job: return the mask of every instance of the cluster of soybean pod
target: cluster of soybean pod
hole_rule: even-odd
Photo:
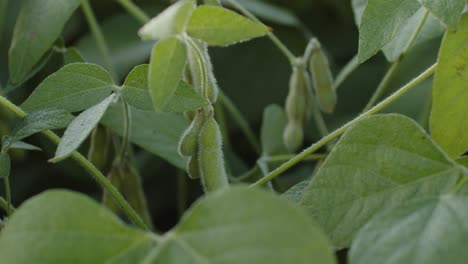
[[[289,91],[286,101],[286,110],[288,118],[288,123],[285,129],[283,137],[286,147],[292,152],[297,151],[302,144],[304,136],[304,126],[309,120],[313,111],[319,111],[318,108],[325,113],[333,113],[337,101],[337,97],[327,57],[317,39],[314,38],[310,40],[303,57],[297,58],[292,70],[292,74],[290,78]]]

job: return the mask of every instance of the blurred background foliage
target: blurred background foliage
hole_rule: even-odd
[[[244,0],[238,1],[255,12],[296,55],[301,55],[310,37],[316,36],[325,48],[335,75],[357,52],[358,32],[355,24],[350,0],[264,0],[268,5],[258,5],[258,1]],[[284,105],[291,69],[288,62],[268,38],[261,38],[235,46],[210,49],[219,85],[248,119],[255,132],[260,135],[263,111],[270,104]],[[66,188],[83,192],[100,199],[101,189],[84,170],[71,160],[55,164],[47,163],[56,147],[37,134],[27,141],[43,148],[44,152],[14,152],[11,179],[13,201],[16,206],[26,199],[48,188]],[[167,230],[176,223],[182,211],[202,193],[199,183],[188,179],[179,169],[172,165],[180,163],[175,156],[171,163],[135,146],[138,169],[143,177],[144,187],[155,226],[160,230]],[[111,52],[112,61],[120,82],[134,66],[148,61],[152,42],[141,42],[136,33],[140,25],[113,0],[93,0],[92,4],[103,30]],[[389,65],[383,55],[379,54],[359,67],[343,84],[338,91],[338,105],[334,114],[324,116],[331,130],[359,114],[374,91]],[[44,66],[29,80],[14,89],[8,85],[8,50],[17,12],[24,0],[0,0],[0,81],[4,93],[19,105],[43,79],[63,65],[65,59],[58,53],[53,53]],[[238,125],[226,114],[229,134],[225,146],[226,156],[233,176],[237,176],[253,166],[258,158],[239,129]],[[62,35],[66,47],[76,47],[87,61],[105,65],[82,14],[79,10],[69,21]],[[435,61],[440,39],[434,39],[412,49],[403,62],[391,84],[392,89],[398,88]],[[390,107],[387,111],[403,113],[418,120],[423,115],[431,85],[431,81],[426,81]],[[186,123],[181,116],[165,116],[175,124],[169,128],[161,126],[144,117],[133,123],[135,133],[142,137],[162,129],[169,130],[175,143]],[[315,163],[303,163],[273,182],[278,191],[283,191],[292,185],[312,175]],[[153,17],[171,2],[170,1],[141,0],[135,2]],[[6,135],[18,120],[5,109],[0,109],[0,135]],[[307,129],[306,145],[321,138],[312,122]],[[159,144],[145,139],[139,145]],[[82,153],[86,153],[89,143],[82,146]],[[269,5],[281,8],[279,13]],[[3,195],[3,186],[0,186],[0,195]],[[112,120],[106,122],[119,122]]]

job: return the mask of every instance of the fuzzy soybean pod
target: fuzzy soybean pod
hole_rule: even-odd
[[[187,162],[186,167],[188,176],[192,179],[196,179],[200,178],[200,173],[199,164],[198,153],[195,153],[195,154],[187,159]]]
[[[198,136],[205,119],[203,111],[198,111],[195,116],[190,125],[185,131],[182,136],[179,142],[178,150],[180,155],[184,157],[188,157],[192,156],[197,152],[198,144]]]
[[[207,120],[200,131],[199,138],[198,156],[200,176],[205,190],[207,192],[211,192],[228,186],[229,185],[224,163],[222,148],[222,139],[219,126],[213,116],[211,115]]]
[[[294,120],[290,120],[292,121],[289,121],[284,131],[283,138],[285,145],[289,151],[293,152],[297,150],[302,145],[304,136],[303,128],[302,124]]]
[[[319,104],[321,110],[326,113],[331,113],[334,111],[337,101],[337,95],[335,89],[333,85],[333,79],[328,60],[320,44],[316,39],[311,41],[316,41],[315,46],[317,47],[311,55],[309,61],[309,69],[312,76],[313,81],[313,85]]]

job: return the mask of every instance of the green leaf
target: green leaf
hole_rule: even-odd
[[[184,117],[180,115],[172,113],[162,113],[146,111],[141,111],[130,107],[130,112],[132,123],[130,134],[130,141],[149,152],[154,154],[166,160],[178,168],[185,169],[185,160],[181,158],[177,151],[177,147],[181,136],[188,124]],[[103,124],[112,129],[113,132],[122,135],[123,125],[122,106],[118,103],[110,106],[102,120]]]
[[[64,110],[56,109],[45,109],[31,112],[18,124],[11,134],[10,141],[13,142],[19,141],[34,134],[47,130],[61,129],[67,127],[70,122],[74,119],[74,116]]]
[[[151,57],[149,68],[148,85],[154,108],[158,111],[168,112],[169,104],[174,96],[180,81],[187,59],[187,53],[185,45],[181,41],[176,38],[172,38],[158,42],[154,48]]]
[[[13,83],[21,82],[33,67],[39,61],[60,35],[65,24],[80,4],[79,0],[58,1],[52,0],[29,0],[24,1],[16,22],[9,52],[9,59],[10,81]]]
[[[1,151],[0,154],[0,179],[9,177],[10,173],[10,170],[11,162],[9,154],[7,152]]]
[[[101,67],[95,64],[79,63],[74,63],[65,66],[55,73],[51,75],[42,82],[22,105],[21,107],[26,111],[48,108],[54,108],[63,109],[72,112],[82,111],[98,103],[110,95],[114,86],[111,76]]]
[[[265,263],[274,264],[293,263],[297,264],[314,262],[323,264],[335,263],[334,257],[327,240],[309,217],[297,207],[269,192],[241,187],[223,189],[207,196],[197,202],[172,231],[165,235],[155,251],[151,253],[151,257],[147,263],[181,264],[190,263],[229,263],[233,264],[256,263]]]
[[[154,241],[150,234],[125,226],[118,218],[89,198],[81,194],[60,190],[53,190],[38,195],[25,202],[13,215],[9,220],[0,237],[0,254],[4,263],[14,264],[33,263],[38,264],[61,263],[106,263],[119,254],[131,253],[136,246]]]
[[[463,15],[458,31],[448,31],[444,39],[440,50],[433,88],[433,103],[430,120],[430,127],[431,133],[436,142],[452,157],[456,157],[468,150],[468,123],[467,119],[468,107],[468,72],[467,68],[468,48],[468,15]]]
[[[466,0],[417,0],[437,17],[446,24],[449,28],[456,29],[459,21],[462,16],[463,11],[466,3],[468,3]]]
[[[286,146],[284,145],[283,136],[283,132],[286,126],[287,122],[287,117],[285,112],[280,106],[276,105],[269,105],[265,110],[263,116],[263,121],[261,129],[261,142],[263,154],[265,156],[269,156],[288,153]]]
[[[153,105],[148,88],[148,65],[139,65],[132,70],[127,77],[124,84],[122,93],[128,103],[134,108],[145,111],[154,111]],[[195,91],[194,88],[183,80],[179,80],[176,90],[164,110],[167,112],[184,112],[200,108],[207,105],[208,101]]]
[[[72,47],[68,48],[67,48],[65,53],[63,54],[64,60],[64,65],[75,63],[85,62],[85,60],[78,50],[76,48]]]
[[[406,23],[392,41],[387,44],[383,49],[384,54],[389,62],[393,62],[397,60],[402,54],[408,50],[408,46],[410,45],[414,35],[420,24],[424,18],[426,10],[424,7],[421,7]],[[416,47],[421,44],[436,38],[440,36],[444,33],[445,29],[438,19],[433,16],[434,15],[429,15],[420,31],[418,35],[412,44],[411,48]]]
[[[461,157],[457,159],[456,160],[457,163],[462,165],[468,168],[468,156],[465,156]]]
[[[301,199],[303,194],[307,188],[310,183],[310,181],[306,180],[298,183],[293,186],[281,195],[284,198],[296,204],[300,204]]]
[[[56,162],[62,160],[66,158],[81,145],[81,144],[88,136],[96,125],[97,125],[109,106],[115,98],[115,94],[112,94],[104,100],[98,104],[90,108],[83,112],[74,119],[65,131],[56,151],[55,156],[51,161]]]
[[[208,44],[214,46],[225,46],[248,40],[253,38],[260,37],[269,33],[270,29],[266,26],[262,24],[254,22],[232,11],[221,7],[211,6],[199,6],[194,12],[189,22],[187,30],[189,35],[202,40]]]
[[[397,264],[404,263],[413,263],[436,264],[442,263],[461,264],[465,263],[468,258],[466,247],[468,243],[468,207],[468,197],[452,194],[416,202],[384,212],[375,217],[357,234],[350,251],[350,264],[365,263]]]
[[[179,1],[169,7],[147,23],[140,29],[138,33],[142,39],[163,40],[169,38],[184,32],[189,18],[194,10],[196,6],[196,1],[192,0],[182,0],[184,1]]]
[[[387,208],[392,208],[410,200],[442,193],[453,187],[459,177],[460,171],[455,165],[432,141],[422,128],[409,118],[399,115],[389,114],[375,116],[364,119],[348,130],[337,144],[312,180],[301,201],[302,205],[313,215],[329,236],[337,248],[348,247],[356,232],[378,212]]]
[[[10,149],[18,149],[34,151],[41,151],[41,148],[38,147],[22,141],[18,141],[11,144]]]
[[[407,20],[417,12],[421,5],[415,0],[369,0],[362,16],[359,31],[359,49],[358,56],[361,63],[365,61],[374,55],[388,43],[392,40],[407,22]]]

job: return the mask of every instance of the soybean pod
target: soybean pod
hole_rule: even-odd
[[[181,138],[179,142],[178,150],[180,155],[185,157],[189,157],[194,155],[197,151],[198,140],[198,136],[201,128],[204,122],[204,113],[200,109],[196,114],[190,126],[186,129]]]
[[[219,126],[214,118],[212,113],[210,113],[199,134],[198,156],[200,176],[202,181],[203,186],[206,192],[210,192],[229,186],[228,179],[225,167],[222,149],[222,139]]]

